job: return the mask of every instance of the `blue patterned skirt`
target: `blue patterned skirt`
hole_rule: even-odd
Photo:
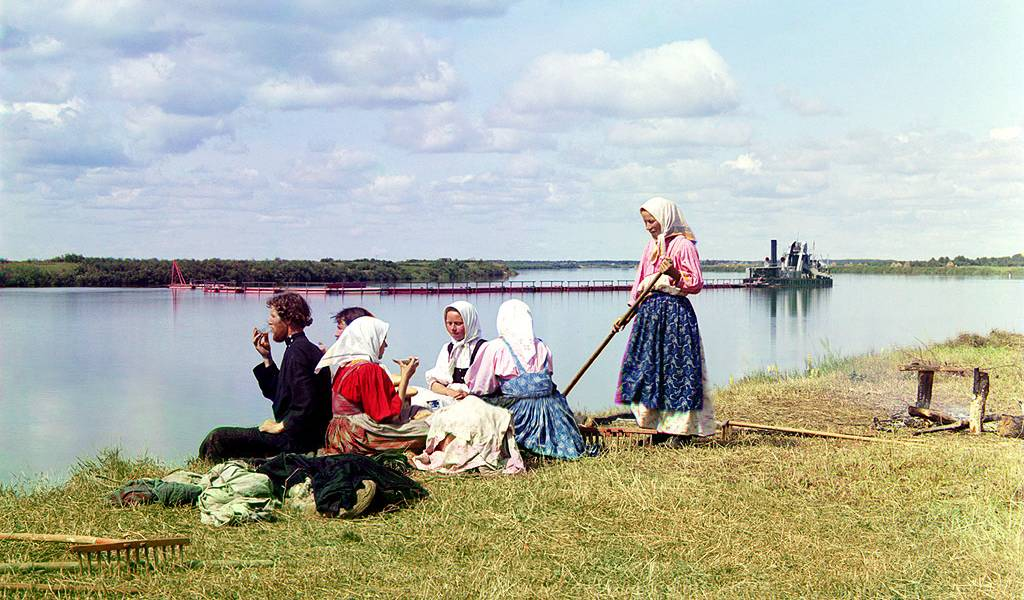
[[[585,452],[585,444],[570,408],[564,396],[554,388],[547,373],[526,373],[503,383],[501,397],[487,400],[505,407],[512,413],[515,439],[521,449],[541,456],[563,459],[577,459]],[[542,377],[546,379],[546,383],[539,381]]]
[[[681,411],[699,410],[703,404],[703,367],[700,337],[696,315],[688,298],[659,293],[654,293],[639,307],[623,359],[616,395],[616,402],[623,404],[641,404],[650,409]]]

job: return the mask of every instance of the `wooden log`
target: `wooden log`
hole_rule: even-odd
[[[917,392],[916,407],[921,408],[929,408],[931,403],[934,375],[934,371],[928,370],[920,370],[918,373],[918,387]]]
[[[988,394],[989,392],[989,374],[977,368],[973,369],[973,385],[974,399],[971,404],[970,411],[969,424],[971,433],[980,435],[983,431],[983,425]]]
[[[1001,415],[1000,422],[997,431],[999,436],[1011,438],[1024,438],[1024,416],[1006,415]]]
[[[965,420],[961,420],[954,423],[942,425],[930,428],[919,430],[912,433],[913,436],[945,431],[956,431],[968,428],[969,426],[969,422]]]
[[[946,424],[958,423],[961,420],[946,413],[934,409],[924,408],[920,408],[916,406],[908,406],[908,414],[917,417],[922,418],[945,425]]]

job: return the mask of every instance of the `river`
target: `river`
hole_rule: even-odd
[[[59,481],[78,457],[92,457],[102,448],[120,446],[130,455],[148,453],[170,462],[193,456],[204,433],[216,425],[255,425],[270,415],[269,402],[262,398],[250,370],[259,360],[249,341],[253,326],[265,326],[267,296],[220,295],[152,289],[0,289],[3,335],[0,342],[0,482],[15,482],[42,474]],[[994,328],[1024,331],[1024,282],[1019,280],[878,275],[837,275],[833,289],[772,290],[710,289],[692,298],[700,323],[711,384],[719,387],[734,378],[769,368],[798,370],[831,354],[848,355],[942,340],[963,331],[985,333]],[[626,293],[547,293],[521,296],[533,309],[536,332],[555,353],[555,381],[564,387],[606,334],[614,318],[625,310]],[[349,296],[309,297],[315,323],[306,331],[312,341],[333,342],[331,315],[343,306],[362,305],[392,324],[387,358],[418,354],[424,364],[414,383],[422,385],[422,375],[446,340],[440,309],[454,298],[442,296]],[[618,335],[568,398],[574,409],[597,410],[611,406],[619,362],[628,335]],[[629,279],[630,270],[524,271],[517,280]],[[486,337],[495,335],[494,320],[502,295],[479,295],[468,299],[478,307]],[[736,276],[724,273],[705,273],[708,279]],[[274,345],[275,356],[280,356],[284,345]]]

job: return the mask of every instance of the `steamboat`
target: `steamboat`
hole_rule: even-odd
[[[787,252],[777,257],[778,246],[777,240],[771,240],[771,254],[764,259],[763,266],[748,268],[744,283],[750,285],[762,285],[770,287],[832,287],[833,281],[828,274],[828,266],[809,252],[808,244],[797,241],[792,242]]]

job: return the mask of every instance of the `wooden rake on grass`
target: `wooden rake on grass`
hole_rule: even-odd
[[[94,565],[99,569],[120,569],[125,568],[132,571],[142,568],[154,568],[167,564],[184,563],[184,547],[190,544],[190,538],[182,536],[133,540],[74,535],[23,533],[0,533],[0,540],[70,543],[75,544],[70,551],[77,555],[79,567],[83,570],[92,571]],[[56,569],[66,568],[66,563],[52,563]],[[34,563],[38,568],[45,569],[45,563]]]

